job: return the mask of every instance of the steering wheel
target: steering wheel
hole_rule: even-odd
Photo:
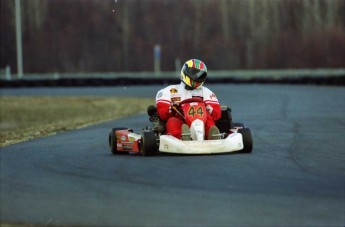
[[[193,97],[195,98],[186,99],[180,102],[178,105],[180,108],[183,104],[187,103],[196,102],[200,102],[198,103],[203,102],[203,99],[199,97]]]

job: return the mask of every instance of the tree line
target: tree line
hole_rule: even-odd
[[[200,58],[212,69],[218,70],[229,69],[309,68],[326,68],[345,67],[345,0],[340,0],[138,0],[21,0],[24,71],[33,73],[46,72],[100,72],[123,71],[153,71],[153,46],[159,44],[161,48],[161,70],[166,71],[175,70],[175,60],[179,59],[183,62],[190,58]],[[16,48],[14,0],[1,0],[1,68],[9,65],[16,72]]]

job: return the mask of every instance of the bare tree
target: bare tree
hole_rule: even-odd
[[[229,20],[229,16],[228,1],[226,0],[221,0],[220,9],[222,20],[222,27],[223,35],[225,43],[228,43],[230,38]]]
[[[30,29],[36,30],[41,28],[46,19],[47,10],[47,6],[48,2],[44,0],[31,0],[29,1],[22,1],[23,4],[25,9],[26,17],[24,20],[25,21],[27,20],[29,28]]]

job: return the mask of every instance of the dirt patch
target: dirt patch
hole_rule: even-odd
[[[0,147],[49,135],[64,131],[119,118],[128,116],[142,112],[146,112],[147,106],[154,103],[154,99],[147,99],[120,97],[87,97],[83,96],[79,97],[73,96],[36,96],[32,97],[22,96],[17,97],[9,96],[1,96],[0,101]]]

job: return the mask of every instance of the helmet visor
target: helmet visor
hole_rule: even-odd
[[[197,69],[193,68],[189,68],[187,67],[185,71],[185,74],[192,80],[198,83],[203,83],[205,80],[207,76],[207,73],[204,71]]]
[[[183,74],[182,75],[182,80],[185,84],[185,85],[191,89],[195,89],[203,85],[203,82],[198,82],[193,80],[189,77]]]

